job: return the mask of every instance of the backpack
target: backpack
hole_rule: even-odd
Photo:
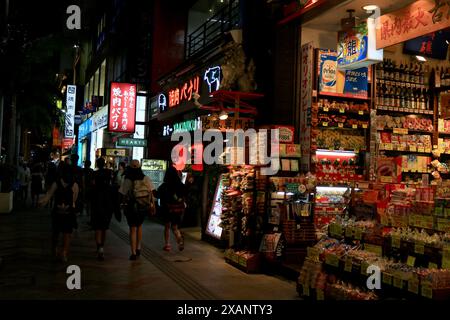
[[[155,207],[152,193],[148,191],[147,185],[145,184],[144,179],[136,180],[132,181],[132,187],[130,193],[130,199],[132,203],[136,204],[138,209],[143,210],[149,211],[150,215],[154,215]]]

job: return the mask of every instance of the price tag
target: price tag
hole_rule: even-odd
[[[393,131],[394,134],[398,134],[407,135],[408,133],[408,129],[404,128],[394,128]]]
[[[369,265],[366,261],[362,261],[364,262],[361,262],[361,274],[367,276],[367,270],[369,266]]]
[[[393,150],[393,144],[391,143],[386,143],[385,146],[385,150]]]
[[[410,279],[408,282],[408,291],[415,294],[419,294],[419,281],[415,279]]]
[[[421,291],[421,295],[424,297],[431,299],[432,299],[432,294],[433,292],[432,287],[430,283],[422,283]]]
[[[353,236],[353,228],[349,227],[347,227],[345,231],[345,236],[349,238],[352,238]]]
[[[325,300],[324,297],[324,291],[320,289],[317,289],[316,292],[316,298],[318,301],[322,301]]]
[[[393,277],[393,285],[394,287],[402,289],[403,287],[403,281],[402,279],[397,277]]]
[[[437,264],[430,262],[428,266],[429,269],[438,269],[438,268]]]
[[[417,151],[419,152],[423,152],[421,153],[425,152],[425,151],[424,147],[418,147]]]
[[[413,152],[417,152],[417,147],[415,146],[409,146],[409,151]]]
[[[339,267],[339,259],[336,255],[332,254],[327,254],[325,260],[326,264],[336,267]]]
[[[369,128],[368,127],[368,125],[366,124],[362,124],[362,128],[365,129]]]
[[[381,256],[382,254],[382,247],[377,245],[367,244],[368,243],[364,244],[364,247],[366,251],[372,252],[376,254]]]
[[[359,116],[360,115],[364,115],[364,112],[360,110],[361,111],[358,111]]]
[[[352,127],[353,129],[357,129],[358,127],[358,125],[357,124],[353,124]]]
[[[324,107],[323,110],[324,112],[328,112],[329,110],[329,108],[328,107]]]
[[[359,228],[355,228],[354,231],[354,238],[357,240],[361,240],[362,238],[362,230]]]
[[[308,285],[303,285],[303,295],[305,296],[309,296],[310,294],[310,289]]]
[[[342,123],[338,123],[338,127],[341,128],[345,127],[344,126],[344,124]]]
[[[416,243],[415,246],[415,253],[423,255],[425,250],[424,245],[420,243]]]
[[[423,151],[426,153],[431,153],[431,149],[427,148]]]
[[[348,272],[352,272],[352,259],[351,257],[347,257],[345,261],[344,271]]]
[[[340,108],[339,111],[341,113],[345,113],[345,109],[344,108]]]
[[[328,122],[322,122],[322,126],[325,127],[329,126],[328,125]]]
[[[391,246],[394,248],[400,248],[401,246],[401,238],[397,236],[392,236],[391,239]]]
[[[416,258],[412,256],[408,256],[407,261],[407,265],[413,267],[414,267]]]
[[[383,273],[382,276],[382,282],[385,284],[392,285],[392,275],[385,273]]]

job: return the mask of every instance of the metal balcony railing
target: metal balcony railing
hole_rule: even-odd
[[[189,58],[206,48],[207,46],[221,37],[227,32],[240,25],[240,15],[239,0],[229,0],[229,3],[215,14],[208,19],[205,23],[187,36],[186,51],[186,58]]]

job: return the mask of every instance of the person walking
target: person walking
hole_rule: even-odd
[[[43,183],[43,179],[44,179],[42,171],[42,167],[40,163],[36,163],[33,167],[31,171],[31,193],[32,207],[37,207],[40,194],[44,191],[42,187]]]
[[[75,181],[78,185],[80,189],[80,193],[84,192],[83,191],[82,189],[83,169],[78,164],[79,157],[78,154],[71,154],[70,156],[70,160],[69,162],[72,169]],[[77,215],[81,215],[82,211],[83,204],[82,201],[82,197],[79,197],[76,204],[76,209],[75,211]]]
[[[103,261],[104,259],[104,247],[106,236],[106,232],[109,228],[113,212],[113,208],[111,198],[111,191],[112,171],[105,168],[105,158],[98,158],[96,161],[96,165],[99,170],[94,171],[92,185],[92,198],[91,205],[92,203],[91,217],[92,227],[95,231],[95,239],[97,247],[97,254],[98,260]]]
[[[121,195],[119,192],[120,187],[122,184],[125,176],[125,172],[126,166],[125,162],[120,162],[118,166],[118,170],[114,172],[113,178],[112,197],[114,203],[114,207],[113,209],[115,217],[118,222],[121,222],[121,209],[120,205],[121,201]]]
[[[74,181],[73,173],[69,165],[61,163],[59,167],[56,180],[52,185],[50,189],[45,196],[40,199],[38,203],[40,207],[48,203],[50,199],[54,196],[54,201],[55,203],[52,212],[52,249],[55,255],[61,257],[62,262],[67,262],[72,232],[76,225],[76,220],[75,209],[79,191],[78,184]],[[60,251],[58,247],[59,236],[62,232],[63,236],[63,247]]]
[[[139,257],[141,252],[142,232],[142,225],[146,215],[154,215],[154,204],[153,195],[154,185],[148,176],[145,176],[140,166],[140,162],[137,160],[132,160],[129,168],[125,171],[125,175],[119,191],[123,196],[123,200],[122,202],[126,219],[130,229],[130,235],[131,253],[130,260],[135,260]]]
[[[20,188],[19,195],[20,195],[19,200],[23,201],[23,202],[26,207],[26,202],[28,198],[28,191],[31,178],[31,173],[29,168],[26,163],[27,162],[21,161],[19,165],[18,172],[18,177],[17,177],[20,184]]]
[[[163,182],[154,195],[160,200],[160,206],[162,218],[165,224],[164,237],[165,244],[162,250],[171,251],[170,238],[170,229],[171,229],[176,239],[180,251],[184,250],[184,238],[178,227],[181,223],[185,208],[185,187],[181,180],[175,167],[169,166],[166,171]]]
[[[84,163],[83,173],[82,178],[82,186],[81,190],[82,194],[82,202],[87,216],[90,216],[91,209],[92,189],[94,173],[94,171],[91,167],[91,161],[87,159]]]

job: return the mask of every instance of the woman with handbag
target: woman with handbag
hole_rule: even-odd
[[[165,224],[164,236],[165,244],[162,250],[171,251],[170,238],[170,228],[172,231],[177,240],[178,248],[181,252],[184,248],[184,238],[178,227],[182,220],[186,205],[185,204],[185,187],[180,178],[177,171],[173,166],[169,166],[166,171],[163,183],[155,193],[155,196],[160,199],[160,205],[162,218]]]

